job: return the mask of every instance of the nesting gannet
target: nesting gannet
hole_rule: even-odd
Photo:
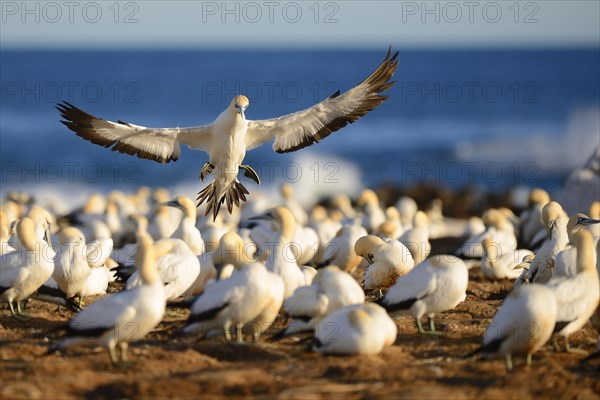
[[[548,237],[540,249],[536,252],[535,257],[531,262],[528,269],[523,271],[521,275],[515,282],[515,286],[534,282],[543,283],[548,281],[552,276],[555,266],[555,259],[558,253],[566,248],[568,241],[568,237],[566,227],[567,223],[567,219],[559,203],[552,201],[544,206],[542,210],[542,221],[548,232]]]
[[[362,212],[362,226],[370,233],[374,233],[377,229],[386,219],[385,213],[380,206],[378,197],[374,191],[369,189],[364,189],[360,194],[357,200],[357,205]]]
[[[196,206],[192,200],[184,196],[180,196],[173,200],[164,204],[166,205],[180,209],[184,214],[179,226],[173,234],[173,238],[182,239],[190,248],[195,255],[201,255],[204,251],[204,243],[200,232],[196,226],[196,217],[197,215]]]
[[[189,246],[182,239],[162,239],[154,243],[154,249],[155,253],[158,258],[156,263],[159,276],[164,285],[164,296],[167,301],[173,300],[184,294],[196,280],[200,272],[200,264],[196,255],[194,255]],[[130,290],[143,284],[143,278],[139,271],[135,271],[127,281],[125,289]]]
[[[376,233],[379,237],[394,239],[398,239],[404,231],[401,220],[400,214],[396,207],[392,206],[386,208],[385,212],[386,220],[377,228]]]
[[[292,296],[285,300],[283,307],[286,314],[294,319],[283,332],[282,336],[313,329],[318,322],[325,316],[338,309],[347,305],[364,303],[365,297],[363,290],[352,276],[338,267],[331,265],[319,270],[310,286],[298,287]]]
[[[403,233],[398,240],[405,246],[407,247],[411,254],[415,265],[417,265],[424,261],[429,255],[431,251],[431,246],[429,239],[428,215],[421,211],[417,211],[414,216],[411,228]]]
[[[352,305],[336,310],[319,322],[315,329],[315,343],[312,350],[319,353],[328,354],[348,355],[355,354],[379,354],[385,346],[395,342],[397,331],[396,325],[383,308],[373,303],[364,303],[366,304]]]
[[[248,97],[241,95],[235,96],[226,110],[211,124],[190,128],[149,128],[120,121],[112,122],[95,117],[66,102],[57,105],[66,126],[84,139],[113,150],[164,163],[177,160],[180,154],[180,145],[184,144],[191,148],[208,152],[211,161],[205,163],[200,172],[200,179],[204,179],[207,174],[214,173],[215,180],[198,194],[199,203],[207,202],[206,214],[213,213],[213,217],[217,215],[221,204],[226,203],[229,211],[246,199],[248,191],[236,178],[239,168],[244,169],[246,176],[259,183],[258,175],[251,167],[242,164],[246,151],[254,149],[267,142],[274,140],[273,150],[279,153],[292,152],[316,143],[350,123],[354,122],[386,100],[388,96],[380,95],[394,84],[390,80],[397,67],[397,53],[391,56],[391,47],[381,65],[369,76],[357,86],[342,94],[338,91],[325,100],[305,110],[268,120],[246,120],[245,111],[249,105]]]
[[[196,333],[201,332],[203,337],[216,329],[223,329],[226,339],[230,341],[230,328],[235,325],[238,341],[243,341],[242,330],[244,326],[260,320],[261,332],[268,327],[265,319],[265,315],[275,318],[272,314],[274,307],[278,311],[283,301],[283,295],[285,288],[283,281],[276,275],[267,270],[264,264],[246,261],[245,256],[241,253],[243,242],[237,233],[231,232],[226,235],[232,236],[237,245],[233,247],[234,253],[227,256],[237,270],[229,278],[216,281],[206,286],[204,292],[193,301],[190,310],[190,317],[181,332],[186,333]],[[272,304],[278,300],[279,304]]]
[[[357,212],[353,209],[351,200],[349,196],[345,194],[339,194],[331,199],[331,206],[334,210],[339,212],[343,218],[340,221],[344,219],[348,220],[343,223],[353,222]]]
[[[356,242],[359,238],[367,235],[366,229],[359,225],[351,224],[345,224],[337,233],[335,237],[327,244],[325,245],[323,258],[324,258],[326,264],[336,265],[345,271],[352,272],[358,267],[361,262],[362,258],[356,254],[354,247]]]
[[[520,221],[520,233],[519,242],[523,245],[529,248],[533,243],[534,237],[540,232],[547,232],[542,222],[542,208],[551,201],[549,194],[543,189],[536,188],[536,189],[531,190],[528,200],[528,208],[521,212],[519,217]]]
[[[179,225],[174,223],[171,212],[172,208],[171,208],[165,204],[158,203],[156,206],[149,220],[148,232],[154,240],[158,240],[171,237],[177,229]],[[166,203],[167,201],[161,203]]]
[[[368,266],[365,272],[363,285],[365,290],[374,290],[378,289],[380,294],[382,289],[386,289],[392,286],[400,276],[404,275],[410,271],[415,265],[411,253],[403,244],[396,240],[390,239],[383,239],[377,236],[369,235],[360,238],[355,244],[355,250],[356,254],[366,259]]]
[[[481,243],[485,238],[489,238],[497,244],[502,254],[514,251],[517,247],[517,240],[515,235],[513,226],[502,212],[497,209],[489,209],[483,214],[482,219],[486,229],[483,233],[471,235],[456,253],[460,257],[470,259],[483,257],[483,250]]]
[[[600,302],[600,283],[595,261],[595,251],[593,238],[590,232],[586,230],[582,230],[574,234],[574,244],[577,249],[577,275],[570,277],[560,277],[551,279],[547,284],[554,294],[557,302],[557,317],[554,332],[565,338],[565,346],[567,351],[578,351],[569,347],[569,335],[581,329],[593,314]]]
[[[50,246],[37,237],[35,232],[36,226],[33,220],[28,217],[24,217],[18,223],[16,229],[21,246],[15,251],[2,256],[0,262],[2,266],[0,276],[0,299],[8,302],[12,315],[20,320],[23,316],[20,303],[32,294],[50,278],[54,269],[54,252]]]
[[[385,297],[378,302],[391,313],[397,312],[414,316],[420,333],[426,333],[421,324],[421,317],[427,314],[432,332],[436,331],[433,318],[436,313],[451,309],[455,307],[466,298],[466,292],[468,281],[468,272],[466,264],[459,258],[448,255],[441,255],[428,259],[411,270],[408,274],[401,276],[389,290]]]
[[[119,344],[122,362],[127,360],[126,354],[128,342],[142,338],[157,326],[162,319],[165,311],[165,301],[163,285],[156,269],[156,259],[152,240],[149,235],[144,235],[139,241],[139,248],[136,257],[136,266],[142,279],[142,285],[130,291],[123,291],[111,296],[100,299],[76,315],[67,325],[65,338],[50,348],[49,353],[80,343],[88,343],[100,345],[107,348],[113,363],[118,362],[116,348]]]
[[[277,234],[274,241],[266,264],[268,270],[280,276],[283,280],[285,284],[285,298],[290,297],[296,288],[306,285],[305,277],[297,263],[297,253],[294,249],[298,246],[293,242],[296,225],[294,218],[291,212],[286,207],[277,207],[272,210],[264,214],[251,218],[251,220],[262,220],[271,221],[274,228]]]
[[[527,365],[530,365],[532,354],[541,348],[551,336],[554,325],[556,321],[557,309],[556,300],[551,290],[539,283],[515,288],[506,298],[486,330],[483,341],[483,345],[469,355],[481,352],[491,355],[497,355],[505,357],[508,370],[512,370],[512,354],[527,354]]]
[[[525,249],[520,249],[503,253],[500,252],[499,246],[489,238],[487,238],[482,241],[482,245],[484,252],[481,262],[481,269],[484,276],[489,279],[515,279],[519,277],[522,271],[519,269],[513,269],[516,265],[522,262],[525,258],[533,255],[532,251]]]
[[[558,253],[555,260],[555,268],[552,277],[567,276],[573,276],[577,274],[577,248],[573,246],[575,233],[582,229],[589,229],[600,225],[600,220],[588,218],[585,214],[579,213],[570,217],[567,224],[567,233],[570,245]],[[594,262],[597,254],[593,254]]]

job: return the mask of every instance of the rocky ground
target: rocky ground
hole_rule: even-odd
[[[256,343],[242,344],[226,343],[218,338],[196,342],[190,339],[172,339],[172,335],[182,324],[188,311],[184,308],[169,308],[169,315],[145,340],[130,345],[130,363],[112,367],[107,351],[100,349],[78,348],[44,357],[49,344],[57,340],[59,333],[51,330],[65,322],[73,315],[67,311],[57,312],[54,305],[33,301],[28,305],[33,318],[25,323],[12,319],[7,308],[3,309],[0,318],[0,399],[134,398],[205,398],[228,397],[323,399],[453,398],[558,398],[589,399],[600,398],[599,361],[581,363],[582,355],[554,351],[549,343],[535,355],[532,367],[525,367],[523,357],[515,357],[515,369],[508,373],[503,360],[486,361],[462,357],[479,345],[485,329],[511,286],[509,281],[492,282],[484,281],[478,269],[472,269],[467,299],[455,309],[438,315],[437,324],[443,336],[419,335],[411,318],[401,317],[396,319],[399,331],[396,343],[376,356],[335,357],[318,355],[310,351],[310,343],[295,337],[272,343],[267,338],[285,324],[284,318],[280,317],[271,331]],[[589,352],[595,351],[597,334],[589,324],[570,339],[573,345]]]

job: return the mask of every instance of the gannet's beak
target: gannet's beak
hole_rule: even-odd
[[[171,201],[160,203],[159,204],[159,205],[164,206],[174,207],[175,208],[182,209],[181,204],[176,200],[171,200]]]
[[[245,119],[244,108],[244,107],[237,105],[235,107],[238,113],[241,115],[242,119]]]
[[[46,241],[48,245],[51,245],[51,225],[52,224],[48,223],[46,229],[45,228],[45,233]]]
[[[551,240],[553,235],[552,234],[554,229],[556,225],[556,219],[555,219],[550,222],[549,239]]]
[[[595,224],[600,223],[600,220],[598,219],[586,218],[580,217],[577,222],[577,225],[588,226]]]
[[[272,212],[268,212],[266,213],[261,215],[253,216],[255,217],[250,217],[249,220],[255,221],[259,221],[261,220],[266,221],[270,221],[274,219],[272,214],[270,213]]]

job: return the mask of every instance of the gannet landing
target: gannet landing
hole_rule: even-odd
[[[201,181],[208,174],[214,173],[214,181],[198,194],[198,205],[207,202],[206,216],[212,211],[214,220],[222,204],[227,202],[227,209],[231,213],[234,205],[239,206],[249,192],[237,179],[239,168],[244,169],[244,174],[259,184],[259,177],[251,167],[242,164],[246,151],[254,149],[269,141],[273,141],[272,149],[278,153],[292,152],[316,143],[368,113],[389,97],[381,94],[395,84],[390,80],[398,65],[397,52],[392,57],[390,48],[384,60],[374,72],[358,85],[342,94],[338,91],[323,101],[307,109],[268,120],[246,120],[245,111],[249,105],[248,97],[241,95],[235,96],[227,109],[220,114],[215,121],[208,125],[186,128],[150,128],[121,121],[114,122],[95,117],[67,102],[58,103],[57,108],[64,118],[61,122],[83,139],[119,152],[163,163],[177,160],[180,155],[180,145],[185,144],[190,148],[207,152],[211,160],[203,165],[200,174]]]

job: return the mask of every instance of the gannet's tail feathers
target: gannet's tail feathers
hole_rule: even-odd
[[[246,202],[247,200],[246,196],[250,192],[238,181],[234,179],[226,189],[223,195],[218,200],[217,198],[215,182],[214,181],[198,193],[197,201],[199,206],[206,201],[207,205],[205,215],[206,217],[212,210],[213,216],[213,220],[216,220],[216,216],[218,215],[221,205],[226,203],[228,212],[231,214],[234,206],[239,207],[241,202]]]

